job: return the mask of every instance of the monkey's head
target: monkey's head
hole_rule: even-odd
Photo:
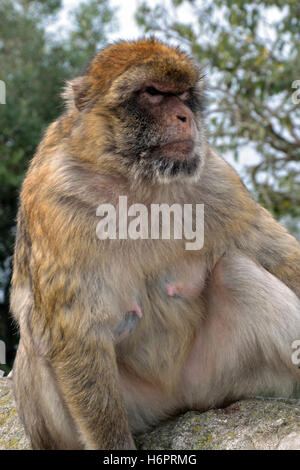
[[[181,177],[197,177],[203,164],[206,143],[203,123],[204,93],[203,75],[191,58],[177,48],[168,46],[152,38],[129,42],[121,41],[110,46],[96,55],[88,65],[83,75],[70,83],[72,92],[72,106],[87,122],[93,118],[93,129],[99,124],[99,141],[102,137],[103,152],[95,158],[103,159],[105,154],[114,155],[122,169],[130,173],[132,178],[153,180],[166,182]],[[87,121],[85,115],[91,116]]]

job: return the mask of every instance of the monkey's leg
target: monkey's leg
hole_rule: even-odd
[[[242,397],[264,394],[275,394],[279,396],[289,396],[300,383],[300,369],[292,362],[293,341],[300,339],[300,300],[285,284],[248,258],[238,254],[231,254],[220,261],[213,272],[207,294],[208,315],[199,330],[184,370],[184,386],[192,392],[187,392],[187,402],[203,409],[213,406],[219,406]]]

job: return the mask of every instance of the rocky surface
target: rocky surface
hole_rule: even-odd
[[[9,449],[30,449],[29,443],[25,435],[23,427],[20,422],[12,393],[12,379],[0,378],[0,450]]]
[[[257,449],[300,450],[300,400],[294,399],[248,399],[234,404],[224,409],[212,410],[204,413],[190,412],[163,423],[154,430],[138,437],[137,444],[140,449],[176,450],[235,449]],[[29,449],[30,447],[19,419],[12,394],[11,380],[3,377],[0,381],[0,449]]]
[[[224,409],[211,410],[205,413],[189,412],[168,422],[161,425],[153,431],[137,438],[140,449],[201,450],[257,450],[293,450],[300,450],[300,400],[270,399],[248,399],[234,404]]]

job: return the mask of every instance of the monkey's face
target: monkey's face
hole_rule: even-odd
[[[198,173],[203,162],[203,157],[201,149],[201,124],[199,117],[199,112],[201,105],[197,100],[195,92],[192,88],[181,90],[166,84],[155,81],[146,81],[134,92],[130,98],[120,105],[117,109],[120,130],[117,141],[117,151],[121,154],[133,171],[134,176],[138,178],[155,179],[165,182],[181,176],[195,177]]]
[[[110,163],[113,158],[112,171],[116,168],[125,170],[131,179],[166,182],[184,177],[195,178],[199,175],[204,160],[206,145],[203,119],[204,99],[202,75],[192,59],[177,48],[170,47],[153,38],[130,42],[122,41],[103,50],[89,64],[84,75],[71,83],[73,91],[73,102],[82,115],[82,119],[89,128],[87,134],[92,135],[95,142],[95,158],[100,159],[110,152]],[[96,149],[100,140],[103,149]],[[99,135],[91,132],[99,128]]]

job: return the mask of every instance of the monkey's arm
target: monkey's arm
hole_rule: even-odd
[[[30,346],[23,349],[23,355],[17,356],[15,382],[23,385],[17,388],[18,406],[22,413],[25,426],[35,448],[79,448],[83,446],[88,449],[135,449],[129,426],[118,376],[113,334],[107,323],[110,317],[110,299],[105,300],[105,293],[101,288],[103,281],[101,274],[101,253],[96,235],[96,217],[91,217],[81,200],[64,198],[58,191],[45,192],[41,183],[40,192],[28,195],[25,215],[27,224],[26,228],[20,217],[18,227],[18,242],[16,246],[15,266],[12,293],[12,305],[15,318],[20,320],[21,342]],[[75,431],[66,432],[62,425],[68,421],[68,416]],[[24,304],[25,286],[32,303],[30,306]],[[24,364],[30,364],[27,376],[24,370]],[[67,445],[61,437],[67,434],[69,439]],[[25,387],[30,392],[25,394],[20,389]],[[19,270],[24,265],[26,270]]]
[[[85,449],[135,449],[131,434],[119,380],[114,345],[114,336],[108,323],[113,315],[111,301],[105,289],[99,273],[102,258],[93,260],[87,250],[82,249],[83,253],[64,253],[62,244],[58,263],[53,264],[54,277],[48,274],[47,266],[39,264],[39,268],[43,273],[43,277],[40,281],[44,298],[40,307],[46,317],[48,313],[51,319],[47,328],[50,333],[48,357],[63,400],[69,410]],[[72,249],[77,250],[74,242]]]
[[[201,182],[202,186],[201,190],[203,200],[205,204],[205,216],[210,223],[206,225],[205,242],[213,243],[211,248],[218,257],[223,249],[225,253],[232,245],[254,260],[287,285],[300,297],[300,244],[282,225],[277,222],[269,212],[256,203],[234,170],[214,151],[210,150],[208,161]]]
[[[257,219],[257,223],[251,227],[248,235],[249,245],[246,250],[254,258],[268,271],[279,279],[284,283],[300,297],[300,245],[298,241],[264,209],[259,207],[260,214]]]

